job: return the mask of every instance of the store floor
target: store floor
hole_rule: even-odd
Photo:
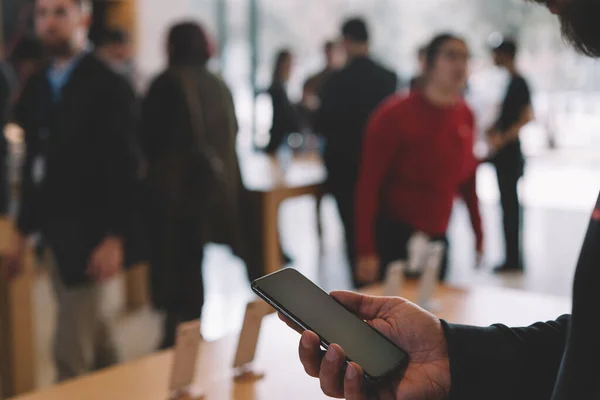
[[[527,177],[520,191],[525,204],[524,236],[527,272],[523,275],[495,276],[489,270],[502,260],[503,243],[494,173],[490,166],[481,167],[478,179],[486,237],[485,241],[486,251],[485,262],[481,269],[475,269],[473,238],[466,210],[459,202],[452,219],[450,231],[451,250],[450,283],[460,285],[497,285],[556,295],[569,296],[574,268],[591,209],[600,185],[600,169],[596,163],[582,162],[586,158],[581,156],[548,154],[530,160]],[[287,201],[280,210],[282,244],[287,253],[294,257],[294,266],[328,290],[349,288],[350,283],[348,270],[344,255],[340,223],[337,216],[334,200],[326,196],[322,209],[324,232],[323,254],[320,254],[315,222],[311,215],[314,211],[314,199],[303,198]],[[235,331],[240,327],[246,302],[253,297],[247,282],[243,264],[234,258],[223,248],[209,245],[204,269],[207,297],[203,318],[203,333],[206,339],[214,339]],[[118,316],[114,327],[123,359],[128,360],[145,355],[152,351],[159,340],[161,317],[149,310],[143,310],[131,315],[119,315],[123,302],[122,282],[117,280],[108,286],[106,307]],[[40,386],[50,385],[54,378],[51,348],[55,306],[48,279],[42,276],[38,281],[35,290],[38,372]]]

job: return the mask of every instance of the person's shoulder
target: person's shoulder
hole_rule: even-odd
[[[461,99],[461,100],[458,106],[458,110],[465,120],[467,120],[470,124],[474,124],[475,122],[475,115],[471,107],[465,99]]]
[[[148,94],[152,93],[157,95],[161,95],[173,92],[178,90],[180,86],[179,82],[179,78],[174,70],[170,68],[168,68],[157,74],[152,80],[149,87]]]
[[[103,87],[109,89],[116,89],[133,93],[133,89],[125,77],[116,72],[105,63],[92,53],[88,53],[81,61],[80,66],[86,70],[92,76],[93,76],[96,82]]]
[[[393,77],[395,79],[397,75],[392,70],[385,66],[381,63],[370,58],[369,57],[369,62],[370,68],[376,71],[382,76],[389,78]]]
[[[411,95],[398,94],[394,94],[385,99],[378,107],[375,113],[379,118],[387,119],[388,118],[395,118],[399,116],[403,115],[411,110],[413,106],[414,101]]]
[[[518,74],[513,77],[512,82],[513,85],[518,88],[524,88],[529,89],[529,84],[526,78],[523,76],[519,74]]]

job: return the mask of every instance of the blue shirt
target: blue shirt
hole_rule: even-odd
[[[58,67],[56,65],[52,65],[47,72],[47,78],[51,88],[54,102],[59,102],[62,96],[62,92],[64,88],[69,81],[73,72],[80,62],[83,57],[89,52],[87,51],[82,51],[65,64]]]

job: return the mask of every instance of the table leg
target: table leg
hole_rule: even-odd
[[[278,271],[283,265],[281,250],[279,243],[278,218],[279,202],[274,193],[264,193],[262,197],[263,199],[263,242],[264,264],[265,273],[270,273]]]
[[[36,365],[35,361],[33,285],[35,280],[35,272],[33,266],[33,253],[28,252],[23,273],[9,282],[5,277],[6,266],[4,258],[0,260],[0,375],[0,397],[6,398],[31,391],[35,388],[36,380],[35,375]]]

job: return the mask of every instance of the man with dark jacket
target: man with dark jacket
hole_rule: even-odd
[[[334,74],[325,85],[320,95],[321,105],[315,116],[315,131],[326,138],[325,161],[328,172],[328,188],[336,200],[340,216],[344,227],[348,260],[353,272],[355,267],[354,236],[355,227],[354,218],[354,199],[359,170],[361,150],[364,131],[370,115],[383,100],[394,93],[397,88],[397,75],[376,64],[369,56],[369,35],[366,23],[360,19],[350,19],[342,26],[343,44],[349,60],[345,68]]]
[[[116,362],[116,354],[107,318],[101,311],[101,285],[118,274],[123,266],[125,244],[131,225],[129,221],[134,201],[134,191],[137,166],[132,140],[135,127],[134,98],[128,84],[86,50],[85,35],[88,8],[85,0],[37,0],[35,6],[36,27],[50,61],[49,65],[31,78],[24,89],[15,111],[15,118],[25,131],[26,155],[22,176],[20,208],[17,223],[17,230],[8,259],[14,272],[18,273],[22,264],[27,235],[40,231],[49,247],[47,256],[58,303],[58,317],[55,340],[55,353],[59,380],[71,378]]]
[[[424,400],[502,400],[600,400],[600,384],[597,364],[600,359],[599,322],[597,311],[600,295],[600,198],[593,212],[577,268],[574,285],[572,314],[547,323],[538,323],[526,328],[511,328],[501,325],[482,328],[448,324],[414,305],[400,298],[378,298],[343,292],[333,293],[335,298],[409,353],[412,360],[402,377],[398,375],[385,384],[371,389],[376,398]],[[375,397],[367,397],[362,369],[354,363],[345,364],[345,355],[342,348],[333,343],[324,357],[320,349],[320,338],[308,330],[302,336],[300,348],[301,359],[308,374],[320,378],[324,392],[333,397],[343,397],[353,400],[362,400]],[[600,12],[600,3],[596,0],[536,0],[560,16],[565,36],[579,51],[591,56],[600,57],[600,25],[596,22]]]

